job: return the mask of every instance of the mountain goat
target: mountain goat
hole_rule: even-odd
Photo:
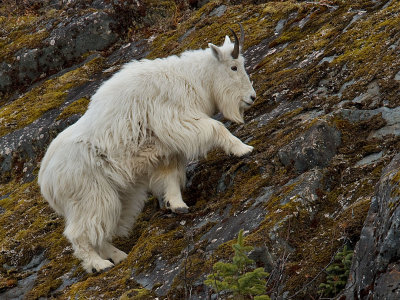
[[[244,111],[252,105],[256,95],[245,69],[243,57],[240,52],[244,37],[243,29],[240,24],[241,33],[240,42],[233,29],[234,43],[226,36],[224,44],[220,47],[211,44],[204,50],[187,51],[178,56],[171,56],[163,59],[132,61],[100,86],[92,98],[87,111],[77,122],[64,130],[52,141],[42,161],[38,179],[43,196],[57,213],[65,217],[65,235],[72,244],[75,256],[79,258],[87,272],[97,272],[113,266],[126,258],[127,254],[111,245],[112,238],[116,236],[127,236],[143,207],[149,191],[159,198],[163,198],[167,207],[175,213],[185,213],[189,209],[182,199],[181,190],[185,182],[185,165],[188,160],[203,156],[211,149],[219,147],[229,154],[241,156],[251,152],[253,148],[243,143],[226,129],[222,123],[209,117],[219,111],[228,119],[242,124]]]

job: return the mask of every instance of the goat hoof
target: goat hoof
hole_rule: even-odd
[[[189,208],[187,207],[180,207],[173,210],[173,212],[177,214],[185,214],[189,212]]]
[[[85,268],[88,273],[90,273],[90,271],[94,274],[98,274],[111,269],[114,265],[111,261],[107,260],[97,260],[99,261],[95,261],[92,265]]]
[[[107,267],[107,268],[99,270],[95,269],[97,268],[92,268],[92,274],[97,275],[101,274],[102,273],[106,272],[112,269],[112,267]]]

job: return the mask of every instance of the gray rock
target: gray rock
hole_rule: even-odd
[[[383,112],[382,109],[388,109],[383,107],[375,110],[369,110],[349,109],[342,109],[340,113],[343,118],[348,120],[351,122],[357,122],[367,120],[380,113]]]
[[[369,211],[361,233],[360,239],[356,246],[346,291],[346,299],[400,299],[400,229],[400,207],[399,205],[400,197],[398,193],[398,179],[396,176],[400,167],[400,153],[393,158],[389,165],[383,170],[381,178],[376,188],[375,196],[373,197]]]
[[[301,107],[301,103],[297,101],[293,102],[281,101],[277,107],[275,108],[270,112],[261,115],[254,119],[255,122],[257,122],[257,127],[259,128],[266,125],[272,121],[274,119],[284,114],[292,111],[300,107]],[[274,95],[273,96],[277,99],[274,101],[279,102],[284,96],[281,92],[280,94]]]
[[[274,33],[275,35],[279,35],[282,31],[287,22],[287,20],[286,19],[283,19],[279,20],[275,28]]]
[[[8,182],[11,178],[14,172],[23,174],[23,180],[26,182],[32,181],[36,176],[31,172],[36,168],[39,158],[43,153],[43,151],[54,137],[61,131],[68,126],[77,121],[79,116],[72,116],[66,120],[55,122],[55,118],[60,114],[60,108],[46,113],[39,119],[33,123],[25,127],[0,138],[0,182],[3,183]]]
[[[245,165],[243,165],[233,170],[229,169],[229,170],[223,173],[217,184],[217,193],[220,193],[225,191],[234,184],[234,180],[238,172],[244,172],[249,168]]]
[[[310,19],[311,17],[311,13],[309,14],[298,22],[298,26],[300,29],[304,29],[303,28]]]
[[[22,270],[25,271],[28,276],[22,279],[23,280],[18,280],[18,284],[14,287],[7,290],[3,293],[0,293],[0,299],[26,299],[25,295],[32,289],[39,273],[37,273],[45,264],[49,263],[45,256],[43,251],[40,255],[35,255],[27,265],[22,267]],[[7,265],[2,267],[8,268]]]
[[[343,32],[347,32],[347,31],[354,23],[358,21],[362,18],[367,14],[367,11],[363,10],[357,10],[355,15],[353,17],[349,24],[344,28]]]
[[[49,45],[47,48],[49,52],[57,56],[61,56],[65,61],[70,61],[79,57],[83,54],[89,51],[99,50],[103,50],[109,46],[117,40],[117,35],[111,30],[111,26],[116,22],[109,15],[103,12],[94,12],[67,21],[67,24],[63,23],[59,24],[56,29],[54,29],[48,38],[44,42]]]
[[[262,265],[267,272],[271,272],[273,270],[276,263],[276,259],[266,246],[261,246],[263,247],[255,247],[253,251],[250,252],[248,256],[249,258],[254,260],[257,264],[262,264]]]
[[[400,81],[400,70],[398,73],[397,72],[394,79],[397,81]]]
[[[40,75],[38,63],[39,59],[39,50],[37,49],[29,49],[24,51],[25,52],[21,54],[17,54],[18,59],[19,57],[19,62],[18,67],[19,65],[18,76],[19,82],[30,82],[38,78],[39,78]]]
[[[336,96],[340,98],[342,97],[343,93],[347,88],[352,86],[355,82],[355,80],[353,79],[349,81],[344,83],[340,88],[338,93],[333,95],[334,96]]]
[[[225,12],[227,8],[227,6],[226,5],[222,5],[220,6],[219,6],[212,10],[209,15],[210,17],[214,16],[221,17]]]
[[[138,41],[137,41],[126,44],[122,46],[111,54],[106,60],[106,64],[114,66],[114,65],[121,64],[128,62],[134,59],[138,60],[143,58],[149,53],[148,48],[148,40],[143,39]]]
[[[230,214],[231,207],[229,206],[220,214],[212,214],[210,219],[216,218],[218,223],[215,225],[206,233],[200,238],[201,241],[206,240],[208,241],[208,246],[206,247],[206,251],[215,251],[221,244],[230,240],[236,239],[239,231],[243,229],[245,234],[249,231],[251,231],[258,227],[268,213],[263,207],[255,202],[251,207],[242,211],[233,213],[233,218]]]
[[[188,37],[191,33],[195,31],[195,27],[193,27],[191,28],[182,35],[178,40],[178,42],[181,42]]]
[[[321,187],[321,181],[323,176],[322,172],[318,169],[314,169],[300,175],[283,186],[283,189],[290,189],[291,191],[282,198],[280,202],[281,205],[284,205],[292,201],[301,203],[308,211],[312,212],[312,208],[313,204],[318,198],[316,190]]]
[[[338,55],[333,55],[331,56],[323,57],[319,63],[319,65],[324,63],[325,62],[331,63],[337,56]]]
[[[400,122],[400,107],[393,108],[393,109],[385,107],[380,107],[380,108],[372,110],[360,110],[344,109],[341,114],[345,118],[352,122],[355,122],[369,119],[374,116],[380,113],[382,113],[382,117],[386,120],[387,124],[388,125],[399,124]]]
[[[269,49],[269,46],[270,42],[275,38],[273,37],[268,37],[262,41],[258,44],[250,47],[244,52],[243,56],[245,57],[246,61],[246,70],[249,74],[250,73],[256,69],[258,63],[260,63],[266,55]]]
[[[383,127],[370,134],[369,139],[374,137],[379,138],[386,136],[384,135],[393,134],[400,137],[400,107],[393,108],[383,107],[379,107],[379,108],[371,110],[347,109],[343,109],[340,113],[342,117],[352,122],[357,122],[367,120],[371,118],[376,115],[381,114],[383,119],[386,121],[386,125]]]
[[[111,29],[115,22],[110,15],[104,12],[92,12],[85,15],[67,19],[67,20],[58,24],[56,28],[52,30],[49,37],[42,42],[42,47],[35,49],[22,49],[15,54],[17,59],[12,66],[5,63],[0,64],[0,92],[7,92],[12,86],[29,84],[37,80],[44,74],[60,70],[71,64],[77,60],[81,60],[82,55],[90,51],[100,51],[105,49],[117,41],[118,37]]]
[[[201,0],[197,2],[197,7],[199,8],[203,6],[209,2],[211,1],[209,0]]]
[[[380,89],[379,85],[376,81],[372,81],[368,86],[368,88],[366,92],[356,97],[351,101],[354,103],[363,103],[367,101],[371,101],[372,103],[370,104],[374,105],[378,104],[381,98]]]
[[[281,162],[286,166],[293,165],[296,171],[300,173],[304,172],[315,167],[324,167],[328,165],[331,159],[335,156],[337,148],[338,148],[341,142],[340,132],[323,121],[318,121],[318,123],[313,126],[305,133],[279,150],[278,155]]]
[[[164,296],[168,291],[173,281],[181,269],[180,266],[184,258],[173,264],[167,264],[164,260],[160,259],[156,259],[154,269],[149,272],[136,274],[136,270],[133,270],[131,276],[140,284],[148,289],[152,289],[157,284],[158,286],[154,290],[155,293],[160,296]]]
[[[365,157],[356,163],[355,166],[363,166],[367,165],[372,164],[380,160],[383,156],[383,151],[379,151],[381,152],[371,154]]]
[[[6,90],[12,84],[12,80],[10,74],[11,69],[11,65],[8,64],[4,62],[3,62],[1,63],[0,64],[0,92]]]
[[[392,4],[393,0],[390,0],[386,2],[386,3],[382,8],[382,9],[386,9],[388,7]]]

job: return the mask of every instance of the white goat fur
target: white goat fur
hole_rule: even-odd
[[[253,102],[255,93],[244,67],[244,60],[241,54],[236,60],[231,57],[233,46],[227,35],[224,45],[220,47],[210,44],[206,50],[187,51],[179,56],[172,56],[162,59],[134,61],[127,64],[99,88],[92,98],[87,112],[74,124],[67,128],[52,141],[42,161],[38,179],[44,197],[55,211],[65,217],[65,235],[72,243],[76,256],[82,260],[84,268],[89,272],[103,270],[118,263],[126,257],[125,253],[111,245],[113,236],[127,236],[143,207],[149,191],[165,201],[173,212],[184,212],[188,209],[182,199],[181,190],[185,182],[185,167],[187,160],[203,156],[212,148],[220,147],[227,153],[241,156],[252,151],[252,147],[244,144],[234,136],[219,122],[209,117],[219,110],[226,118],[239,123],[243,122],[243,113]],[[237,71],[233,70],[231,66],[237,66]]]

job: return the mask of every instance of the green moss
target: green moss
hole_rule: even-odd
[[[0,57],[5,60],[10,59],[14,54],[14,53],[23,48],[36,48],[40,45],[43,40],[49,36],[49,33],[43,30],[32,33],[25,33],[21,32],[12,34],[14,35],[18,35],[18,37],[11,37],[12,42],[8,44],[3,44],[1,48],[1,53]]]
[[[299,27],[295,27],[290,31],[286,31],[278,38],[272,43],[269,45],[272,47],[274,47],[280,44],[288,42],[293,42],[297,39],[301,37],[302,34],[299,34],[302,32],[300,28]]]
[[[20,16],[16,16],[0,17],[0,24],[3,29],[7,34],[3,37],[0,43],[0,58],[5,61],[10,61],[15,59],[14,54],[19,50],[23,48],[36,48],[40,45],[43,40],[49,36],[49,33],[44,29],[33,31],[32,29],[36,27],[41,18],[39,16],[32,14],[28,14]]]
[[[210,41],[216,44],[222,43],[225,36],[230,34],[229,27],[238,30],[232,21],[239,22],[244,26],[246,35],[245,48],[250,47],[257,44],[267,36],[272,34],[277,21],[282,17],[287,16],[301,6],[289,1],[278,3],[257,5],[245,4],[247,5],[228,6],[227,10],[221,17],[213,16],[208,16],[211,11],[223,3],[223,1],[218,0],[212,1],[205,5],[186,22],[178,25],[177,29],[160,35],[153,41],[152,50],[148,57],[151,58],[164,57],[173,54],[177,54],[187,49],[192,49],[205,48]],[[182,41],[178,42],[180,37],[193,27],[196,30]],[[271,20],[271,14],[275,14]]]
[[[80,98],[69,105],[63,110],[57,118],[57,120],[67,119],[69,117],[75,114],[79,114],[80,115],[84,114],[88,107],[90,100],[91,99],[85,98]]]
[[[48,206],[40,195],[40,191],[35,181],[24,184],[19,184],[16,180],[5,185],[1,185],[0,190],[1,194],[10,194],[8,198],[1,200],[1,206],[6,209],[5,213],[0,215],[0,246],[3,252],[0,258],[0,265],[6,264],[15,267],[19,272],[19,279],[29,275],[28,271],[18,270],[23,266],[29,263],[33,257],[45,251],[46,258],[50,260],[39,272],[35,284],[35,288],[26,295],[26,299],[36,299],[40,297],[46,297],[50,291],[54,290],[62,283],[61,276],[67,272],[78,263],[76,258],[72,257],[73,254],[64,252],[69,243],[62,235],[62,220],[56,216]],[[0,276],[9,277],[0,268]],[[14,253],[19,253],[17,257]]]
[[[139,300],[154,299],[155,297],[155,295],[150,291],[144,288],[135,288],[137,289],[132,289],[124,293],[119,299],[121,300],[125,300],[132,299]]]
[[[6,134],[28,125],[37,119],[47,111],[58,108],[65,100],[69,90],[70,89],[75,86],[81,85],[89,80],[91,75],[101,69],[103,61],[103,58],[95,58],[83,66],[75,70],[69,72],[59,77],[45,81],[44,83],[39,86],[34,88],[23,96],[12,102],[11,103],[0,108],[0,137]]]
[[[165,231],[161,229],[161,233],[157,228],[168,227],[168,223],[175,227],[176,223],[176,219],[171,222],[163,222],[162,226],[153,223],[150,227],[154,230],[149,230],[145,233],[141,235],[132,251],[130,255],[135,261],[134,267],[136,268],[137,272],[145,272],[152,268],[154,262],[157,254],[162,254],[163,260],[171,260],[178,256],[187,245],[187,241],[184,235],[182,226],[178,226],[176,229]],[[175,245],[172,248],[171,245]]]

